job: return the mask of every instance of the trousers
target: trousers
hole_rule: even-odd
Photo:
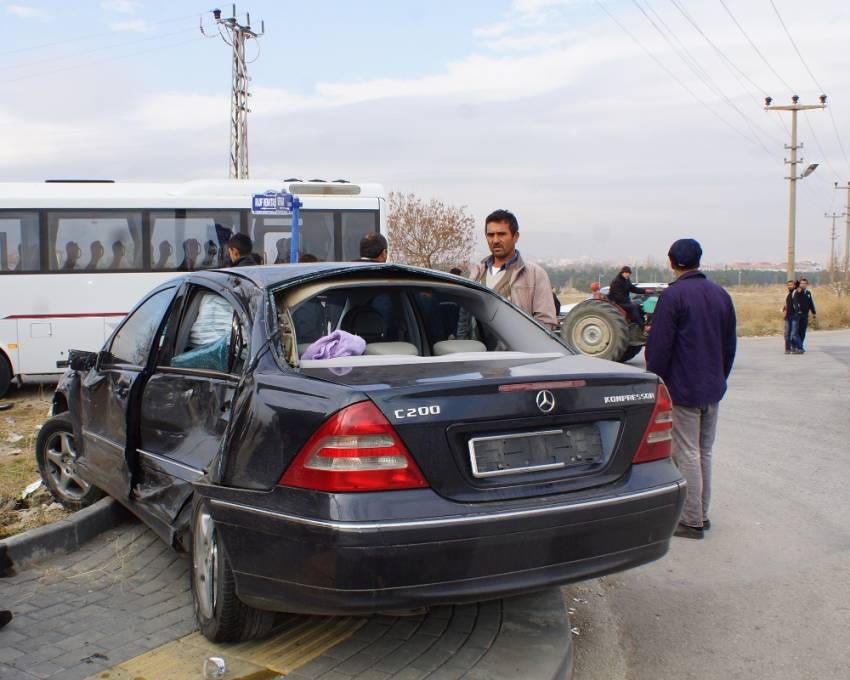
[[[716,433],[719,407],[717,403],[702,407],[673,406],[673,458],[687,483],[687,494],[681,518],[683,524],[694,527],[701,527],[707,518],[711,494],[711,478],[712,450]]]
[[[799,326],[800,316],[799,314],[789,313],[785,320],[784,336],[785,340],[785,351],[802,349],[802,345],[799,334]]]

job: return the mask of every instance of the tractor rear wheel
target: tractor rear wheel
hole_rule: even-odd
[[[561,337],[570,345],[585,355],[615,361],[620,361],[629,348],[629,325],[625,317],[616,306],[604,300],[590,299],[580,303],[569,312],[561,328]]]

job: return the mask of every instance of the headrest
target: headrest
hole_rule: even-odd
[[[446,340],[435,343],[433,347],[433,352],[435,356],[443,356],[456,353],[479,352],[486,352],[487,348],[485,344],[476,340]]]
[[[342,329],[361,337],[368,343],[381,342],[384,338],[386,334],[386,324],[382,316],[374,309],[370,307],[356,307],[347,312],[341,324]]]
[[[379,342],[367,344],[364,353],[366,355],[393,355],[418,356],[419,353],[415,345],[405,342]]]

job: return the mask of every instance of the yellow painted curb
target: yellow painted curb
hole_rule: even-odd
[[[90,676],[86,680],[193,680],[203,677],[203,667],[207,657],[218,656],[225,660],[228,669],[224,677],[228,680],[265,680],[290,673],[348,638],[367,622],[365,618],[343,617],[317,617],[293,616],[269,637],[261,640],[229,644],[214,644],[197,632],[176,640]]]

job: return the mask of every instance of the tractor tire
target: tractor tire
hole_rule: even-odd
[[[620,361],[629,348],[629,324],[619,309],[609,302],[597,299],[589,299],[578,304],[569,312],[561,328],[561,336],[569,345],[585,355],[614,361]]]

